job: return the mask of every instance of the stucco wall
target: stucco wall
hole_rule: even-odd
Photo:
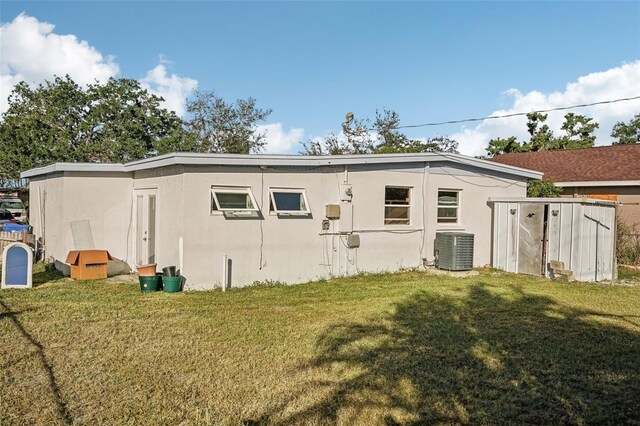
[[[339,186],[345,179],[343,167],[307,170],[281,169],[195,167],[185,168],[184,187],[188,189],[189,220],[184,223],[184,273],[191,288],[210,288],[221,284],[223,277],[222,255],[226,254],[232,261],[232,286],[241,286],[257,281],[282,281],[292,283],[366,271],[394,270],[421,266],[424,258],[433,262],[433,241],[438,230],[454,230],[474,233],[476,240],[474,266],[489,265],[491,254],[491,210],[487,204],[488,197],[505,196],[526,196],[525,179],[515,180],[511,177],[480,175],[479,171],[458,167],[427,167],[414,165],[388,167],[364,166],[348,168],[347,178],[353,189],[353,231],[360,235],[360,248],[352,249],[346,248],[346,236],[337,234],[344,222],[343,218],[332,222],[331,229],[324,234],[321,221],[325,218],[325,204],[340,204]],[[264,220],[254,218],[230,219],[219,213],[211,213],[211,187],[218,185],[249,186],[261,208]],[[305,188],[312,214],[310,218],[295,217],[283,218],[269,213],[269,187],[288,187]],[[407,186],[412,188],[411,225],[384,226],[384,186]],[[461,190],[460,223],[455,225],[438,225],[436,220],[437,208],[437,193],[439,188]]]
[[[640,230],[640,186],[618,186],[616,187],[606,186],[600,187],[565,187],[563,195],[574,197],[579,197],[591,195],[617,195],[616,201],[622,203],[617,208],[618,218],[627,224]]]
[[[294,283],[367,271],[390,271],[421,266],[434,260],[433,243],[437,230],[452,230],[468,232],[475,234],[474,266],[482,266],[491,262],[491,210],[487,204],[489,197],[521,197],[526,195],[525,179],[469,167],[444,163],[348,166],[346,175],[344,166],[303,168],[282,167],[172,166],[129,173],[82,174],[77,172],[53,175],[31,181],[31,215],[36,234],[41,236],[43,228],[37,218],[39,209],[38,188],[46,201],[44,211],[47,255],[63,260],[74,247],[69,221],[89,219],[96,247],[106,249],[135,268],[135,209],[132,204],[137,190],[155,190],[157,195],[157,262],[160,267],[171,265],[181,267],[189,289],[209,289],[220,285],[223,279],[223,253],[232,261],[231,286],[245,286],[256,281],[278,281]],[[261,210],[261,218],[230,218],[211,210],[211,186],[239,186],[250,187]],[[269,212],[269,191],[271,187],[305,188],[312,215],[308,217],[280,217]],[[384,225],[385,186],[405,186],[411,188],[410,225]],[[454,225],[438,225],[437,220],[437,189],[460,190],[460,222]],[[352,186],[353,200],[342,207],[341,219],[332,221],[329,231],[322,230],[326,204],[341,204],[340,185],[346,181]],[[351,230],[360,236],[360,248],[347,248],[344,231],[349,208],[353,213]]]
[[[70,226],[71,221],[89,220],[95,248],[108,250],[115,258],[128,261],[128,238],[131,214],[131,195],[132,181],[129,173],[111,174],[65,172],[42,179],[35,179],[30,182],[30,215],[36,237],[44,237],[46,249],[45,257],[52,257],[63,262],[68,252],[75,248]]]
[[[133,185],[134,193],[139,190],[156,190],[157,196],[157,248],[156,255],[158,267],[170,266],[170,265],[179,267],[179,245],[185,223],[189,226],[197,227],[191,216],[191,207],[189,203],[185,204],[185,193],[191,193],[191,189],[184,186],[184,178],[182,165],[166,167],[135,172]],[[131,241],[131,253],[130,258],[134,260],[136,225],[134,220]],[[131,266],[135,267],[134,261]]]
[[[31,180],[29,184],[29,220],[35,235],[45,247],[45,257],[53,256],[59,259],[65,255],[64,235],[65,229],[63,225],[64,221],[64,178],[62,172],[54,175],[49,175],[45,177]]]

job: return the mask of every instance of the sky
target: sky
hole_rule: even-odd
[[[165,98],[165,106],[184,117],[185,101],[195,88],[214,90],[228,101],[253,96],[259,107],[274,110],[259,130],[267,133],[266,153],[298,154],[302,149],[300,142],[339,132],[346,113],[350,111],[358,118],[374,117],[377,109],[388,108],[397,111],[404,126],[575,105],[640,95],[640,2],[460,2],[337,2],[91,1],[0,1],[0,112],[5,110],[12,86],[23,80],[34,85],[54,76],[68,74],[80,85],[115,77],[137,78],[145,88]],[[526,117],[422,127],[405,131],[413,138],[448,136],[457,140],[464,155],[482,155],[490,138],[514,136],[526,139]],[[640,100],[572,110],[593,117],[599,124],[597,145],[611,144],[611,127],[640,113]],[[550,127],[558,134],[566,111],[548,114]]]

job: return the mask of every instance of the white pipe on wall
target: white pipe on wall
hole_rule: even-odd
[[[227,271],[228,263],[227,254],[223,254],[223,266],[222,270],[223,272],[222,287],[222,291],[226,291],[227,283],[227,279],[228,275]]]
[[[179,245],[178,249],[179,255],[179,266],[180,274],[184,276],[183,266],[184,256],[184,252],[183,237],[180,237],[179,240],[178,245]]]

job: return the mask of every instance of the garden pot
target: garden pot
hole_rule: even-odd
[[[161,280],[155,275],[153,276],[139,276],[140,288],[142,292],[154,292],[158,291],[159,285]]]
[[[152,263],[154,264],[141,265],[137,265],[137,271],[139,276],[155,276],[156,274],[156,269],[157,263]]]
[[[176,277],[172,277],[164,276],[162,278],[163,291],[166,292],[177,292],[181,291],[181,283],[182,279],[180,276]]]

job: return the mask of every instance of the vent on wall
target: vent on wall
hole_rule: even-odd
[[[474,234],[454,232],[440,232],[436,234],[434,249],[435,264],[438,269],[454,271],[460,271],[471,270],[473,266]]]

